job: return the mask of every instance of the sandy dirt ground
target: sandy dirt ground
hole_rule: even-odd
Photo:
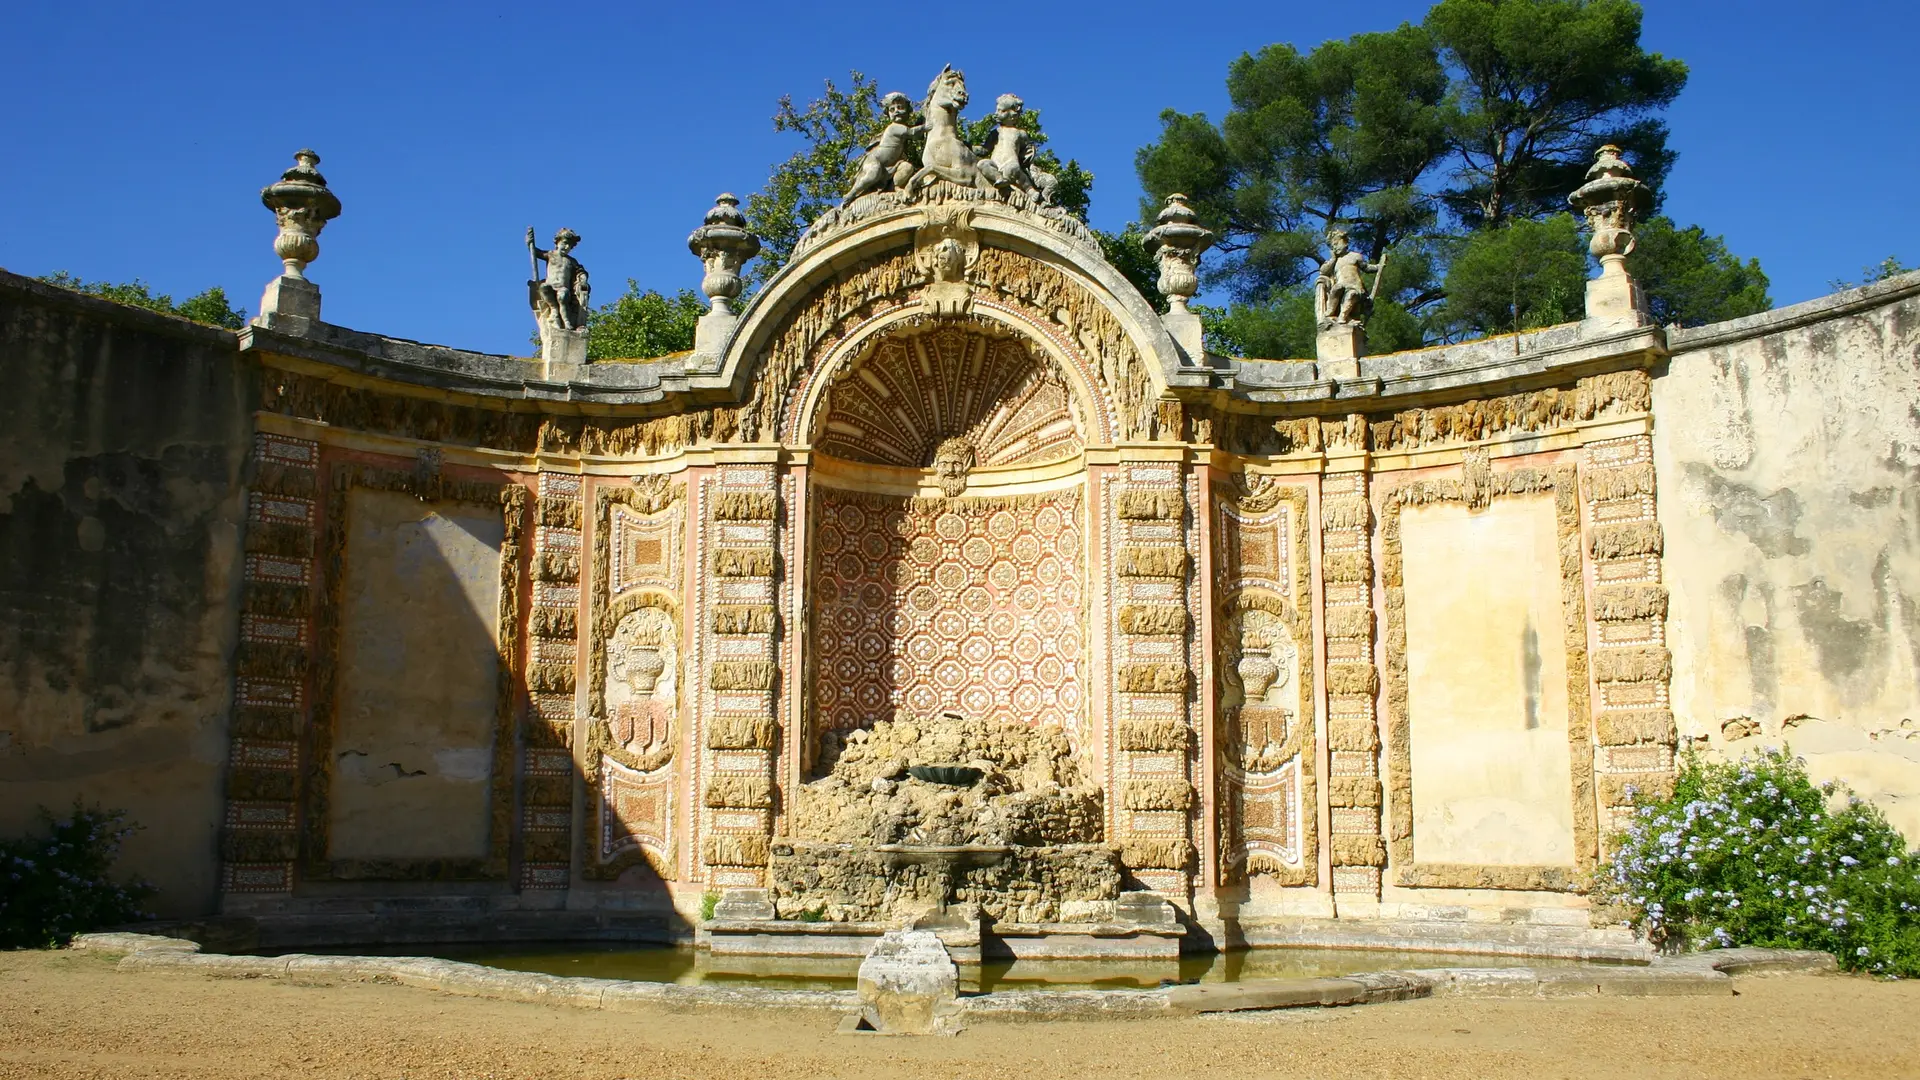
[[[1733,997],[1408,1002],[1353,1008],[1106,1022],[979,1024],[950,1039],[838,1036],[824,1014],[783,1011],[669,1011],[615,1013],[457,997],[420,989],[374,984],[313,985],[165,972],[118,972],[110,959],[74,953],[0,953],[0,1077],[114,1078],[590,1078],[757,1080],[906,1077],[916,1080],[1244,1078],[1440,1078],[1464,1080],[1642,1077],[1920,1078],[1920,983],[1808,976],[1739,979]]]

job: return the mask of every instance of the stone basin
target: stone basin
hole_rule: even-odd
[[[1012,849],[1004,845],[931,845],[888,844],[872,846],[872,850],[882,854],[892,866],[925,865],[964,870],[1001,864]]]
[[[944,786],[961,787],[970,787],[977,783],[984,774],[980,768],[961,765],[913,765],[908,768],[909,775],[920,781]]]

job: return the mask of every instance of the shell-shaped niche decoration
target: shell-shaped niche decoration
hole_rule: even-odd
[[[656,608],[639,608],[621,618],[607,646],[606,727],[614,757],[631,768],[654,769],[670,761],[677,738],[678,631],[669,612]]]

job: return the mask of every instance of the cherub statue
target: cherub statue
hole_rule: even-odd
[[[863,195],[904,187],[917,167],[909,158],[909,139],[927,130],[925,124],[912,125],[913,107],[911,101],[904,93],[889,92],[881,101],[889,122],[883,130],[869,145],[859,164],[856,179],[842,201],[849,202]]]
[[[1038,147],[1021,123],[1024,112],[1024,101],[1015,94],[1001,94],[996,101],[996,127],[989,131],[978,151],[982,159],[979,163],[980,172],[998,188],[1014,187],[1038,197],[1043,204],[1050,204],[1057,179],[1053,174],[1037,169],[1034,165]]]
[[[526,241],[538,279],[538,260],[545,260],[548,266],[543,281],[530,282],[531,301],[536,312],[542,319],[553,318],[561,329],[576,330],[585,326],[590,294],[587,271],[570,253],[580,241],[579,235],[570,229],[562,229],[555,233],[553,250],[548,251],[537,248],[533,227],[527,227]]]
[[[1345,230],[1333,229],[1327,234],[1331,255],[1319,268],[1315,282],[1316,315],[1320,322],[1362,323],[1371,311],[1372,296],[1362,277],[1363,272],[1378,274],[1384,267],[1384,257],[1380,264],[1369,263],[1360,253],[1351,250],[1349,236]]]

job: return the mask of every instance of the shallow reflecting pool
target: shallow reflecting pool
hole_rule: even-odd
[[[1145,959],[997,961],[960,969],[963,991],[1150,988],[1173,982],[1233,982],[1242,980],[1327,976],[1404,968],[1562,966],[1579,962],[1549,958],[1350,949],[1273,948],[1181,957],[1178,961]],[[421,945],[324,949],[339,954],[429,956],[505,969],[568,976],[683,984],[747,984],[776,989],[853,989],[860,958],[752,957],[715,956],[688,946],[638,945],[631,943],[531,943],[522,945]]]

